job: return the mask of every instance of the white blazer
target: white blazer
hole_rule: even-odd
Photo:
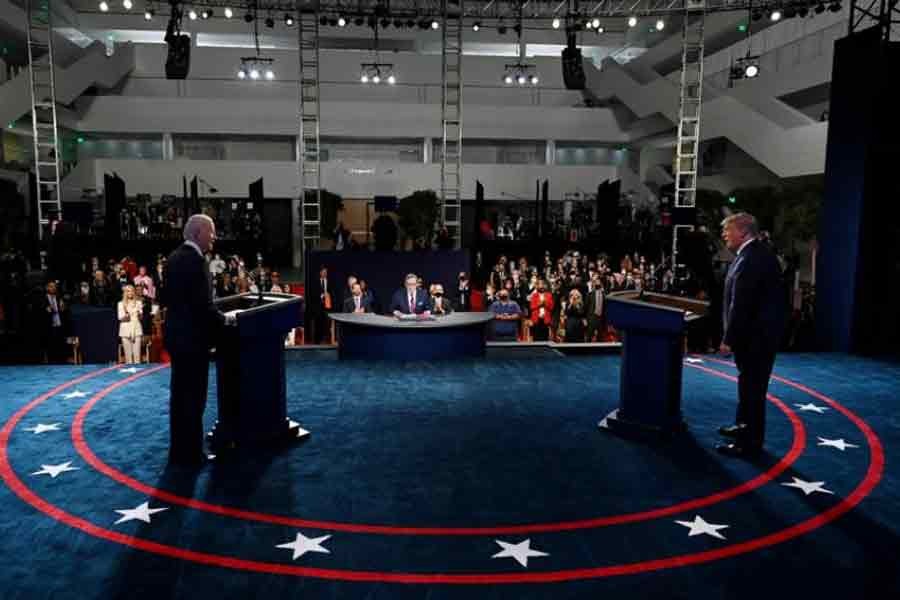
[[[118,317],[120,322],[119,333],[119,337],[131,338],[143,335],[141,323],[142,311],[141,303],[137,302],[131,302],[128,307],[127,312],[131,317],[130,321],[122,321],[126,314],[126,309],[124,301],[119,301],[117,307]]]

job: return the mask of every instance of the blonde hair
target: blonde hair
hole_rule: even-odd
[[[752,237],[757,237],[759,234],[759,229],[757,221],[751,214],[744,212],[740,212],[730,215],[721,221],[721,226],[724,228],[733,225],[739,230]]]
[[[123,302],[127,301],[127,293],[129,289],[135,294],[131,301],[137,301],[137,296],[136,291],[134,286],[130,284],[123,286],[122,291],[122,300]]]

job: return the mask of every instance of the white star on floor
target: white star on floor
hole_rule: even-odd
[[[50,475],[50,477],[55,479],[57,476],[64,472],[78,470],[80,469],[71,466],[71,461],[55,465],[41,465],[41,470],[33,473],[30,475]]]
[[[145,502],[133,509],[116,509],[115,511],[123,516],[114,523],[118,524],[132,520],[139,520],[149,524],[151,521],[150,515],[163,511],[168,510],[167,508],[149,508],[149,502]]]
[[[136,367],[132,367],[128,368],[124,368],[119,370],[120,373],[124,373],[133,374],[138,372],[142,369],[134,368]]]
[[[323,542],[329,539],[332,535],[327,535],[315,538],[308,538],[301,533],[297,532],[295,541],[275,546],[278,548],[289,549],[293,550],[293,561],[308,552],[325,553],[330,553],[329,550],[321,546]]]
[[[63,394],[62,397],[66,399],[77,398],[84,397],[88,395],[87,393],[81,391],[76,389],[76,390],[72,392],[67,394]]]
[[[60,431],[61,423],[54,423],[48,424],[38,423],[36,426],[23,429],[26,431],[32,432],[34,434],[40,434],[45,432],[56,431]]]
[[[706,534],[721,539],[727,539],[718,530],[731,527],[729,525],[715,524],[708,523],[697,514],[693,521],[674,521],[678,524],[691,529],[688,533],[689,537]]]
[[[498,540],[494,541],[504,549],[493,555],[492,558],[514,558],[522,567],[528,567],[528,558],[533,557],[544,557],[550,554],[535,550],[530,547],[530,539],[527,539],[517,544],[513,544]]]
[[[821,414],[830,409],[826,407],[820,406],[810,403],[806,404],[794,404],[800,411],[804,411],[815,412]]]
[[[835,439],[829,439],[818,437],[819,442],[817,446],[822,446],[833,447],[838,449],[844,451],[848,448],[857,448],[860,446],[850,443],[846,442],[843,438]]]
[[[703,364],[705,360],[698,358],[687,358],[686,357],[685,362],[692,364]]]
[[[808,482],[792,476],[793,482],[791,483],[782,483],[783,486],[794,487],[802,490],[806,496],[816,492],[830,494],[834,494],[834,492],[824,488],[825,483],[824,481],[814,482]]]

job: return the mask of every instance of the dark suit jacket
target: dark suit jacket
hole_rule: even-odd
[[[726,278],[723,299],[723,319],[724,331],[723,342],[732,348],[736,354],[741,354],[776,351],[782,335],[786,313],[785,297],[779,264],[773,252],[762,241],[754,240],[743,249],[729,268]]]
[[[402,288],[393,294],[390,308],[390,312],[398,311],[407,314],[411,314],[408,302],[408,294],[406,288]],[[415,314],[420,314],[430,310],[431,303],[428,295],[425,290],[417,289],[415,300]]]
[[[353,313],[355,310],[355,302],[352,294],[350,297],[346,298],[343,303],[343,313]],[[374,312],[373,311],[370,298],[363,294],[360,298],[360,302],[361,306],[366,313]]]
[[[213,304],[211,280],[206,260],[192,247],[183,243],[169,256],[166,270],[167,292],[167,312],[165,324],[165,346],[172,354],[205,354],[215,343],[215,339],[226,318]]]
[[[446,295],[442,297],[443,314],[451,314],[454,310],[454,303]],[[433,314],[437,314],[435,308],[436,298],[431,297],[430,300],[430,305],[429,309]]]

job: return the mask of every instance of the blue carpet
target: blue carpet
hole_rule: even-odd
[[[788,469],[749,492],[671,514],[664,508],[728,490],[760,476],[779,462],[795,441],[791,420],[773,404],[768,405],[767,454],[755,461],[728,459],[715,454],[716,428],[734,418],[735,383],[697,368],[685,368],[683,408],[690,432],[669,443],[651,444],[625,440],[596,431],[596,422],[617,405],[619,357],[522,357],[500,352],[483,361],[444,363],[340,363],[326,353],[295,353],[288,362],[288,413],[313,433],[307,443],[207,468],[195,475],[165,469],[168,429],[168,368],[136,377],[99,399],[83,420],[84,441],[102,462],[138,482],[175,495],[245,512],[244,518],[192,508],[120,483],[96,470],[76,449],[70,434],[76,414],[96,393],[129,376],[114,369],[61,391],[29,410],[9,433],[7,456],[14,477],[47,503],[41,511],[0,485],[0,596],[4,598],[556,598],[755,598],[759,597],[888,598],[900,594],[900,471],[893,461],[900,438],[900,365],[837,355],[782,355],[775,374],[817,390],[859,416],[879,438],[887,461],[880,481],[858,506],[821,527],[785,541],[723,558],[682,566],[677,561],[771,536],[840,506],[862,482],[874,456],[861,430],[839,410],[797,388],[774,381],[769,390],[794,411],[806,430],[806,448]],[[32,400],[61,384],[97,370],[96,366],[0,368],[0,422],[6,422]],[[466,578],[470,585],[376,581],[438,574]],[[526,566],[509,557],[491,558],[503,549],[499,541],[522,548],[525,539],[533,552]],[[299,535],[319,539],[318,548],[294,559],[290,548],[277,548]],[[678,522],[697,518],[722,527],[721,536],[695,535]],[[176,557],[127,545],[134,538],[198,554]],[[150,522],[116,520],[145,501],[163,511],[150,515]],[[662,514],[599,527],[594,519],[657,510]],[[69,518],[125,537],[111,540],[63,523]],[[830,493],[810,493],[782,485],[795,479],[822,484]],[[668,561],[650,570],[616,575],[616,565],[653,565],[659,559]],[[74,469],[53,477],[31,473],[70,461]],[[215,369],[210,369],[209,427],[215,420]],[[569,580],[542,584],[527,579],[556,573]],[[733,376],[734,368],[707,360],[702,366]],[[819,446],[819,439],[842,439],[856,447]],[[56,423],[59,430],[33,433],[26,428]],[[58,520],[45,513],[52,504],[69,516]],[[299,568],[303,574],[258,572]],[[207,555],[231,565],[203,564]],[[341,581],[358,573],[371,581]],[[822,413],[796,405],[822,406]],[[524,582],[496,583],[506,577]]]

